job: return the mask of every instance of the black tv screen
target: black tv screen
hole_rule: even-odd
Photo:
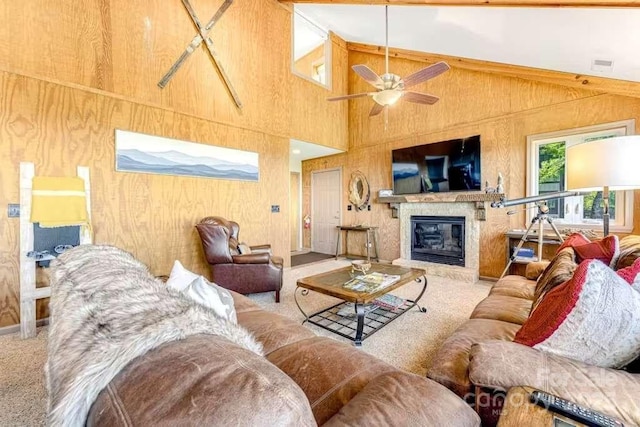
[[[392,163],[393,185],[394,194],[414,194],[436,192],[464,191],[481,190],[480,135],[470,137],[392,150]]]

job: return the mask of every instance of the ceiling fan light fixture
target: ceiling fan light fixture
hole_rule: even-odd
[[[384,90],[376,93],[372,96],[375,102],[381,105],[385,106],[389,106],[395,104],[402,96],[404,92],[392,89],[387,89],[389,90]]]
[[[436,96],[408,90],[451,69],[444,61],[423,68],[403,78],[398,75],[389,72],[388,5],[385,5],[385,73],[380,75],[364,64],[356,64],[351,67],[356,74],[378,91],[376,92],[367,92],[328,98],[329,101],[337,101],[371,96],[375,103],[369,113],[369,117],[373,117],[383,112],[385,117],[385,131],[388,117],[388,108],[403,98],[405,102],[424,105],[432,105],[440,99]]]

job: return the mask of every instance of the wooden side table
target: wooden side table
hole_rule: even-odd
[[[510,388],[506,397],[498,424],[498,427],[554,427],[554,417],[573,425],[581,427],[585,425],[543,408],[534,404],[529,401],[529,396],[535,389],[531,387],[520,386]]]
[[[345,256],[349,258],[348,251],[348,241],[349,231],[364,232],[366,233],[367,262],[371,260],[371,239],[373,242],[375,253],[375,260],[379,262],[379,255],[376,234],[378,227],[366,226],[335,226],[338,230],[338,235],[336,247],[336,259],[338,258],[342,233],[342,231],[346,231],[345,240]]]

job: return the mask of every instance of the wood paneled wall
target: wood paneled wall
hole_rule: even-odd
[[[332,35],[333,91],[328,91],[291,73],[291,11],[272,0],[236,0],[210,34],[223,63],[245,107],[240,111],[234,106],[203,47],[195,51],[163,91],[156,84],[196,33],[180,0],[146,2],[63,0],[52,2],[26,0],[22,2],[4,2],[0,9],[0,120],[0,226],[3,241],[0,252],[0,327],[19,323],[19,220],[7,217],[6,204],[19,202],[19,161],[34,161],[37,175],[74,175],[77,164],[91,167],[93,228],[96,242],[115,245],[129,251],[151,267],[153,274],[168,274],[176,258],[195,271],[208,274],[194,224],[206,215],[222,215],[241,223],[240,239],[252,244],[272,243],[275,253],[289,262],[289,137],[346,150],[348,105],[326,103],[326,97],[347,92],[347,54],[345,42]],[[115,172],[114,129],[123,129],[185,140],[259,152],[260,178],[259,183]],[[198,17],[206,23],[222,1],[193,0]],[[40,317],[46,316],[46,303],[38,305]],[[270,205],[280,205],[280,213],[271,214]]]
[[[344,224],[361,223],[379,226],[381,258],[389,260],[399,258],[399,219],[393,219],[388,205],[375,203],[378,190],[392,188],[391,175],[391,153],[393,149],[480,134],[482,139],[482,182],[488,180],[494,184],[499,171],[504,175],[508,198],[525,197],[526,173],[526,135],[541,133],[633,118],[640,124],[640,99],[620,96],[602,95],[518,79],[456,69],[452,69],[443,75],[414,89],[436,95],[442,99],[433,106],[423,106],[401,102],[390,111],[388,131],[384,131],[383,115],[371,119],[367,116],[373,102],[368,98],[349,101],[349,132],[350,148],[349,153],[303,162],[304,214],[309,213],[310,187],[310,172],[340,166],[343,170],[343,220]],[[503,233],[512,228],[526,227],[524,213],[507,217],[505,210],[488,208],[487,220],[481,223],[481,254],[480,276],[498,277],[504,268],[506,256]],[[371,211],[347,211],[348,199],[348,183],[351,173],[357,169],[368,177],[374,202]],[[384,69],[383,57],[350,52],[349,65],[364,63],[376,71]],[[421,68],[425,64],[404,60],[392,59],[390,65],[392,71],[402,76]],[[349,75],[350,93],[356,93],[368,90],[367,84],[350,70]],[[640,207],[637,194],[635,201],[635,229],[640,231]],[[364,244],[356,241],[350,251],[364,252]],[[310,232],[305,230],[304,245],[310,247]]]
[[[1,156],[3,160],[2,205],[19,200],[18,165],[21,160],[35,162],[37,175],[50,176],[75,175],[75,165],[88,165],[91,171],[94,242],[112,244],[131,252],[149,267],[154,274],[168,274],[175,259],[179,259],[189,268],[203,274],[209,275],[194,226],[201,217],[214,214],[234,219],[241,224],[241,239],[250,243],[272,243],[276,254],[286,256],[289,252],[289,188],[289,174],[287,157],[289,143],[287,139],[262,133],[230,127],[180,114],[136,104],[7,73],[0,73],[0,86],[3,96],[2,113],[0,119]],[[259,183],[210,179],[115,172],[114,132],[116,128],[259,152],[260,178]],[[4,217],[2,226],[5,244],[0,249],[3,261],[0,273],[2,288],[1,324],[6,325],[18,322],[18,255],[19,227],[18,220]],[[269,213],[272,203],[282,206],[279,214]]]
[[[312,105],[328,96],[328,91],[291,74],[291,11],[274,0],[235,0],[210,33],[217,52],[244,105],[240,112],[229,96],[210,59],[203,47],[197,48],[163,91],[156,86],[158,82],[197,33],[180,0],[155,0],[140,2],[121,0],[61,0],[53,2],[27,0],[18,2],[4,2],[0,12],[4,23],[0,28],[0,66],[3,70],[103,90],[136,101],[223,123],[285,137],[291,137],[345,150],[346,122],[325,128],[322,123],[346,112],[346,104],[323,104],[314,126],[296,127],[300,132],[291,134],[292,123],[303,116],[291,101],[294,92]],[[223,1],[219,0],[193,0],[192,4],[201,21],[207,22]],[[336,68],[333,94],[345,93],[347,89],[341,68]],[[334,50],[339,57],[334,63],[335,68],[346,63],[346,46],[341,50]],[[35,28],[40,36],[33,37]]]

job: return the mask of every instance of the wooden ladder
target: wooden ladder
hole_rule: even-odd
[[[29,162],[20,162],[20,169],[20,333],[22,339],[36,337],[36,300],[51,297],[51,286],[36,288],[36,259],[27,257],[27,253],[34,250],[34,238],[33,225],[30,221],[32,196],[32,183],[35,171],[34,164]],[[77,166],[77,175],[83,179],[84,183],[88,217],[90,223],[90,178],[89,167]],[[87,227],[80,227],[80,244],[86,244],[91,243],[91,234]]]

